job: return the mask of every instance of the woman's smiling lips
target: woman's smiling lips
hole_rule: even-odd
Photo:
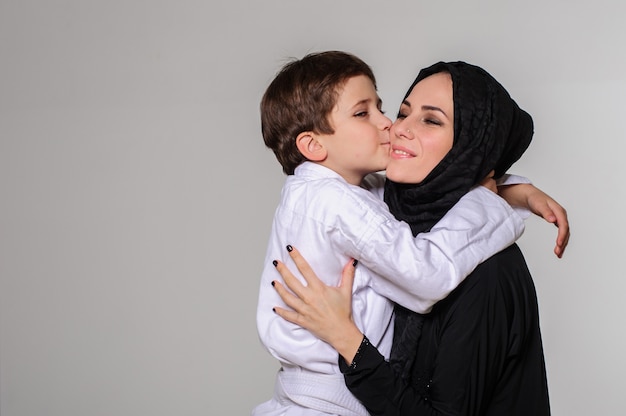
[[[416,156],[414,152],[409,149],[406,148],[401,146],[392,146],[391,151],[391,157],[398,159],[415,157]]]

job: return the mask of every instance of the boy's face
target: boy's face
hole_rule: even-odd
[[[389,160],[390,143],[389,130],[392,123],[380,110],[382,103],[371,80],[363,74],[348,79],[343,87],[339,92],[337,103],[329,116],[330,122],[335,132],[329,135],[320,135],[319,140],[325,147],[327,151],[327,157],[321,164],[333,170],[338,173],[351,184],[359,185],[367,174],[385,169]]]

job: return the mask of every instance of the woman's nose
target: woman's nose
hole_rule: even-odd
[[[410,140],[414,138],[414,136],[410,129],[409,124],[405,122],[405,119],[397,119],[393,124],[391,128],[392,134],[398,137],[404,138]]]

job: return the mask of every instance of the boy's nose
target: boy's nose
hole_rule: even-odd
[[[393,124],[392,122],[387,116],[383,115],[382,114],[382,119],[380,125],[382,130],[383,129],[390,129],[391,125]]]

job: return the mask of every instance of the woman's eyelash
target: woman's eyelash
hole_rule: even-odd
[[[431,118],[427,118],[423,120],[425,123],[430,124],[440,125],[442,124],[439,120]]]

